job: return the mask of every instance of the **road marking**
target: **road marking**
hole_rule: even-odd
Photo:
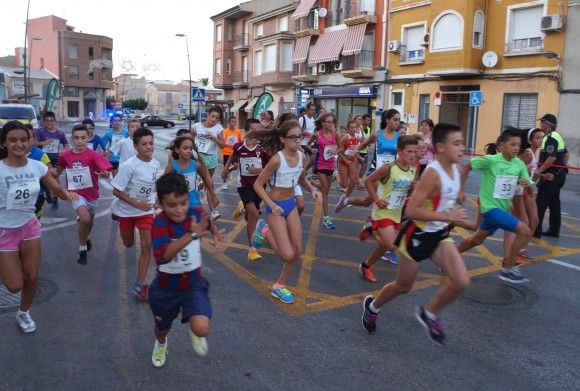
[[[576,270],[580,271],[580,266],[575,265],[561,261],[554,259],[547,259],[546,261],[551,263],[565,267]]]
[[[42,232],[45,232],[57,229],[74,225],[78,224],[77,223],[76,219],[65,222],[58,224],[52,225],[48,227],[42,227]],[[95,214],[95,218],[101,217],[105,216],[110,215],[110,208],[106,208],[108,209],[102,211]]]

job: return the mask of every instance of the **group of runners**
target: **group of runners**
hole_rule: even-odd
[[[136,297],[148,301],[154,316],[156,338],[151,362],[158,368],[165,364],[167,353],[167,335],[175,318],[181,313],[181,322],[189,324],[192,346],[199,355],[207,354],[206,336],[210,330],[211,307],[208,295],[209,284],[202,275],[201,237],[211,234],[215,245],[225,240],[225,232],[217,227],[220,201],[214,189],[214,174],[222,156],[222,190],[227,190],[228,177],[235,171],[240,200],[233,217],[247,220],[248,262],[261,260],[260,248],[268,244],[282,261],[281,273],[271,288],[272,296],[290,305],[296,297],[287,285],[302,254],[302,232],[300,216],[304,207],[303,189],[310,192],[323,209],[322,225],[327,229],[336,229],[329,210],[339,213],[350,204],[370,207],[370,217],[358,236],[361,241],[373,235],[378,245],[359,266],[360,275],[369,282],[378,282],[372,267],[382,256],[398,266],[395,280],[386,284],[377,295],[364,297],[362,323],[365,330],[374,334],[381,306],[412,288],[422,260],[430,258],[447,277],[431,302],[417,308],[416,316],[434,342],[444,343],[445,337],[438,314],[467,288],[471,279],[460,253],[478,245],[500,228],[507,233],[500,278],[513,284],[528,281],[516,265],[517,258],[528,257],[527,244],[539,222],[534,217],[535,180],[552,181],[549,173],[537,173],[537,152],[543,135],[539,129],[523,130],[510,128],[503,131],[485,156],[475,157],[461,167],[465,146],[460,126],[423,120],[416,135],[401,135],[400,113],[393,109],[383,111],[378,128],[371,132],[369,115],[352,117],[340,131],[334,113],[323,112],[314,120],[314,106],[310,103],[301,117],[287,112],[275,118],[271,112],[246,122],[244,132],[237,129],[237,119],[231,116],[224,130],[222,112],[217,106],[207,109],[207,119],[188,129],[181,129],[168,147],[168,162],[161,176],[161,165],[153,156],[155,135],[136,120],[130,120],[124,129],[120,116],[112,116],[110,128],[102,138],[94,134],[95,126],[90,118],[72,127],[70,147],[63,132],[55,128],[53,112],[43,113],[43,128],[35,131],[16,121],[5,124],[0,134],[0,204],[0,279],[10,292],[23,292],[16,320],[23,332],[33,332],[37,326],[28,312],[36,291],[40,261],[40,217],[45,199],[58,208],[58,198],[71,202],[78,219],[78,264],[87,265],[91,247],[90,234],[98,204],[100,178],[110,178],[113,189],[112,218],[118,222],[122,242],[127,248],[134,245],[137,230],[140,245],[136,281],[131,290]],[[466,180],[471,170],[482,171],[478,214],[470,219],[464,205]],[[456,246],[449,235],[456,225],[475,232]],[[334,179],[344,192],[333,209],[329,204],[329,195]],[[158,270],[148,285],[146,276],[152,254]],[[354,189],[366,189],[366,194],[353,197]],[[57,179],[65,171],[65,187],[61,187]],[[202,200],[208,204],[208,214],[202,206]]]

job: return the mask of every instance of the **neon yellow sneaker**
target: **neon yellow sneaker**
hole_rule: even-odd
[[[159,343],[156,339],[152,357],[152,363],[154,367],[159,368],[163,367],[165,365],[167,353],[167,339],[165,345],[159,344]]]
[[[235,221],[236,220],[240,219],[244,211],[244,205],[242,201],[238,201],[236,208],[233,213],[232,217]]]
[[[191,329],[188,329],[191,339],[192,346],[194,350],[198,355],[202,357],[206,356],[208,351],[208,347],[207,342],[205,337],[199,337],[192,332]]]
[[[248,253],[248,254],[247,258],[249,262],[254,262],[258,261],[262,259],[262,257],[258,252],[256,249],[250,249]]]

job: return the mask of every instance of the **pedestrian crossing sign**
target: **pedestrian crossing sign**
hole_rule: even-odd
[[[201,88],[192,88],[192,102],[205,102],[205,89]]]

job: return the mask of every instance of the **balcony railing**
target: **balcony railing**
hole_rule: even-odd
[[[531,37],[533,38],[515,39],[511,40],[507,45],[506,49],[506,53],[517,53],[538,52],[543,50],[543,37]]]
[[[248,70],[245,70],[241,71],[236,71],[234,74],[234,84],[247,84],[249,80],[249,72]]]
[[[310,82],[318,80],[317,69],[317,65],[310,66],[306,63],[302,63],[298,64],[293,64],[293,74],[292,78],[294,81],[305,82]]]
[[[300,18],[294,21],[294,32],[298,31],[310,29],[317,30],[319,29],[319,18],[317,10],[311,10],[308,16]]]
[[[249,36],[248,32],[243,34],[237,35],[234,38],[234,50],[247,50],[249,47]]]
[[[423,63],[425,58],[425,50],[421,49],[407,50],[406,45],[401,45],[400,50],[400,55],[399,62],[400,64],[419,63]]]
[[[367,50],[363,50],[358,54],[347,56],[342,57],[342,71],[357,70],[363,70],[361,69],[371,70],[373,69],[374,55],[374,51]]]
[[[344,19],[350,18],[359,15],[364,14],[371,15],[375,15],[375,0],[352,0],[343,2],[343,11],[344,9],[343,15]]]

